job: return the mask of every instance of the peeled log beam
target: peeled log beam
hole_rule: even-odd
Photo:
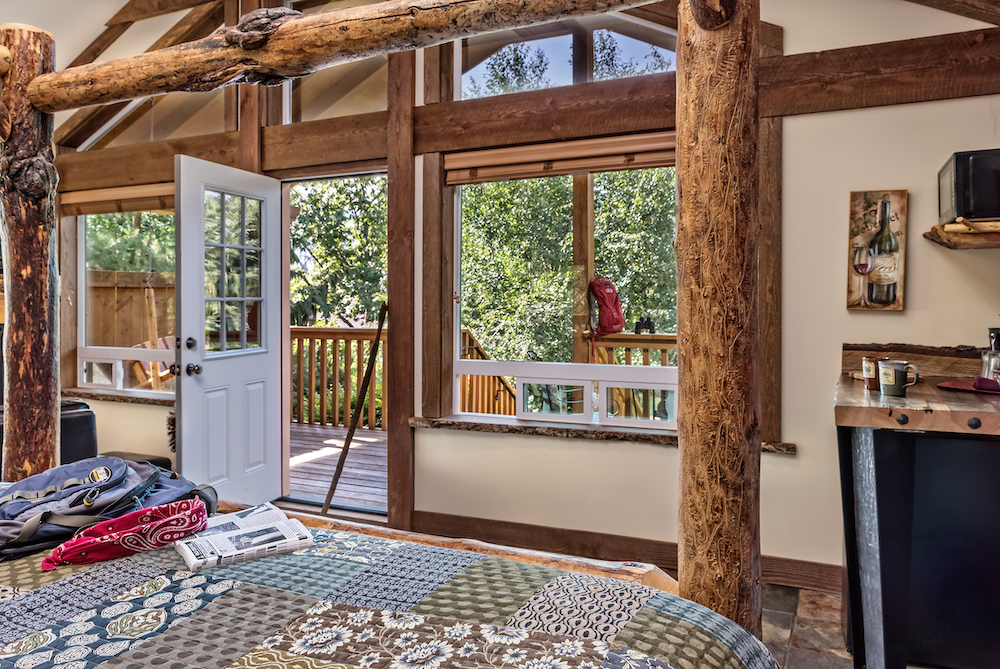
[[[72,68],[41,77],[29,85],[30,101],[41,111],[52,112],[178,91],[209,91],[231,83],[278,83],[284,78],[299,77],[330,66],[383,54],[431,46],[464,37],[648,4],[650,0],[397,0],[309,15],[282,8],[259,10],[243,17],[237,26],[222,28],[205,39],[145,54]]]
[[[680,594],[725,615],[759,636],[761,629],[759,522],[760,410],[757,361],[758,335],[757,268],[758,222],[758,60],[759,0],[739,0],[728,24],[717,30],[704,30],[695,23],[688,2],[681,2],[678,54],[677,133],[678,224],[675,242],[678,276],[680,505],[678,553]]]
[[[0,43],[11,51],[12,66],[4,80],[0,101],[10,121],[9,138],[0,133],[0,205],[2,209],[2,237],[4,280],[6,288],[4,434],[2,472],[3,481],[16,481],[54,466],[59,421],[58,278],[56,269],[54,203],[57,178],[52,152],[53,116],[36,111],[26,95],[26,85],[32,79],[54,68],[53,36],[36,28],[15,24],[0,26]]]

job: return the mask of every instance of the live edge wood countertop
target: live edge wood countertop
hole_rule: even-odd
[[[877,391],[866,391],[863,381],[853,379],[847,374],[842,374],[837,387],[835,403],[835,418],[837,426],[994,435],[1000,435],[1000,394],[978,393],[938,388],[937,383],[956,379],[954,377],[921,377],[921,383],[906,388],[906,397],[883,396]]]

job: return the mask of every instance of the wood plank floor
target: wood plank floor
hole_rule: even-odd
[[[342,427],[295,424],[291,425],[290,453],[290,499],[314,501],[320,505],[324,502],[348,431]],[[350,445],[344,469],[331,505],[382,513],[387,512],[387,433],[380,430],[357,429]]]

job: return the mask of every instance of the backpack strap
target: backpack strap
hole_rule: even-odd
[[[0,504],[8,502],[17,499],[37,500],[59,491],[86,483],[91,481],[88,479],[71,478],[65,481],[60,485],[52,485],[42,490],[22,490],[0,497]]]
[[[205,504],[208,515],[216,513],[218,506],[218,496],[216,491],[212,486],[205,484],[201,484],[192,489],[185,498],[197,499],[201,499]]]
[[[43,523],[51,523],[66,527],[74,527],[79,528],[86,527],[107,519],[101,516],[77,515],[65,515],[47,511],[39,514],[25,521],[19,534],[11,543],[16,543],[28,541]]]

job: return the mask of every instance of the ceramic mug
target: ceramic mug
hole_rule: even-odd
[[[905,361],[897,360],[879,360],[878,364],[880,392],[884,395],[904,397],[906,387],[913,385],[919,380],[919,373],[917,367]],[[912,368],[914,373],[914,381],[907,383],[907,368]]]
[[[888,360],[888,357],[872,356],[865,356],[862,360],[862,373],[865,390],[878,391],[879,387],[878,361],[883,360]]]

